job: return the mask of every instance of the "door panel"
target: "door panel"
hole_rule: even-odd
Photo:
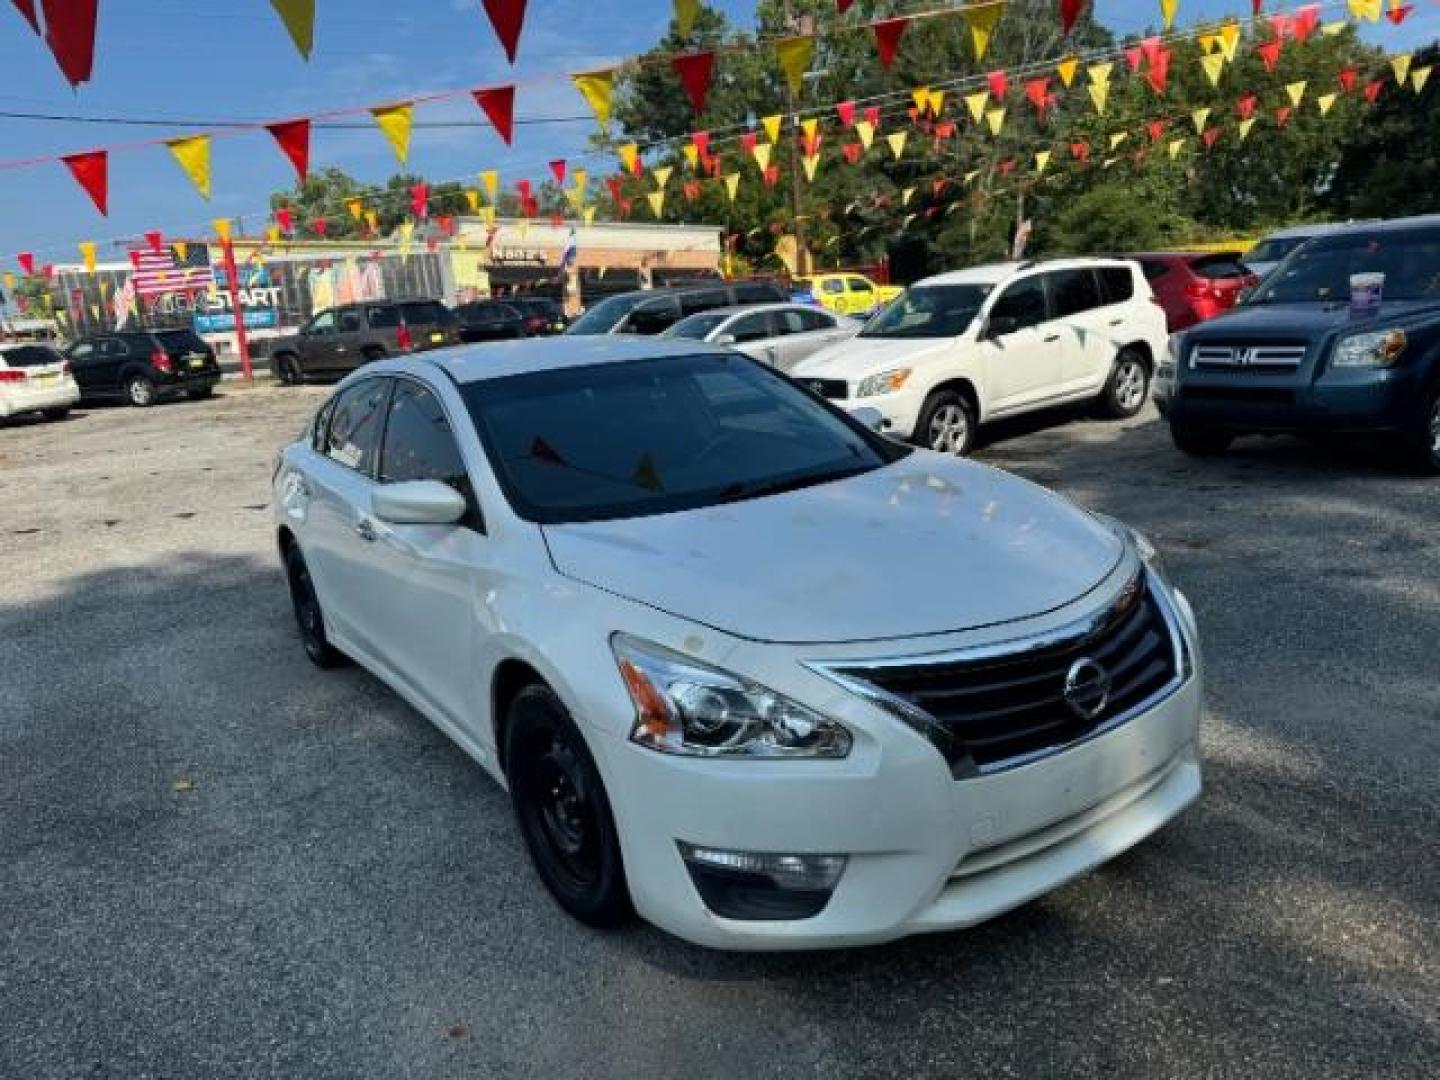
[[[1010,284],[994,302],[988,315],[989,335],[978,344],[985,378],[989,413],[1008,412],[1036,406],[1058,394],[1062,376],[1062,351],[1059,328],[1047,321],[1049,313],[1047,291],[1042,275],[1035,274]]]
[[[298,346],[303,366],[307,371],[328,371],[334,369],[334,339],[336,332],[336,319],[334,311],[325,311],[316,316],[302,330]]]
[[[1117,350],[1109,322],[1115,311],[1107,308],[1098,277],[1091,268],[1052,271],[1048,276],[1054,317],[1052,325],[1059,331],[1062,356],[1061,389],[1065,394],[1098,392],[1108,377],[1110,367]]]

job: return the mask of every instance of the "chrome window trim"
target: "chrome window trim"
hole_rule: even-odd
[[[974,774],[956,778],[961,781],[992,776],[1074,749],[1114,730],[1154,708],[1180,690],[1194,674],[1189,645],[1169,590],[1153,571],[1146,568],[1125,585],[1116,599],[1099,612],[1050,631],[985,644],[918,656],[846,660],[802,661],[802,666],[896,716],[934,744],[929,729],[942,727],[937,719],[919,707],[855,675],[857,671],[946,665],[1018,656],[1083,641],[1098,632],[1143,580],[1154,597],[1170,636],[1175,675],[1170,681],[1140,702],[1070,742],[976,767]]]

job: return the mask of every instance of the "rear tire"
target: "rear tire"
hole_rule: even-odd
[[[1407,442],[1407,462],[1416,473],[1425,476],[1440,475],[1440,387],[1431,387],[1421,409],[1419,429]]]
[[[200,401],[212,398],[214,391],[213,387],[205,387],[187,391],[188,398],[193,401]]]
[[[154,383],[149,379],[143,376],[133,376],[125,382],[125,392],[126,398],[130,405],[141,408],[149,407],[155,403],[156,395]]]
[[[324,616],[307,566],[298,546],[292,543],[285,552],[284,559],[294,612],[302,643],[307,656],[317,667],[328,669],[340,666],[345,662],[345,657],[329,643],[325,628]]]
[[[964,396],[954,390],[940,390],[931,394],[922,409],[912,441],[933,450],[959,457],[968,456],[973,446],[978,426],[974,408]]]
[[[275,364],[277,377],[282,385],[291,386],[303,385],[305,378],[304,372],[295,354],[285,353],[276,357]]]
[[[1106,415],[1113,419],[1128,419],[1135,416],[1142,410],[1150,391],[1150,368],[1144,356],[1135,349],[1125,347],[1117,355],[1109,378],[1101,396],[1101,405]]]
[[[1194,457],[1214,457],[1224,454],[1233,442],[1234,436],[1217,430],[1178,423],[1172,420],[1170,425],[1172,440],[1177,448],[1184,454]]]
[[[66,420],[72,410],[68,407],[61,407],[43,410],[42,414],[46,420],[56,422]]]
[[[535,869],[556,901],[578,921],[595,928],[611,928],[624,924],[633,914],[615,823],[601,777],[582,735],[556,695],[544,685],[532,685],[520,691],[510,706],[506,728],[505,764],[514,810]]]

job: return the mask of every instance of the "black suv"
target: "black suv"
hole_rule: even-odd
[[[574,335],[628,334],[659,335],[685,317],[701,312],[748,304],[789,302],[790,293],[774,284],[747,282],[732,284],[717,282],[709,285],[646,290],[613,296],[586,310],[565,332]]]
[[[374,360],[452,345],[460,340],[455,315],[438,300],[417,299],[355,303],[319,312],[295,334],[273,340],[269,349],[271,371],[280,382],[291,385],[300,384],[313,375],[340,376]]]
[[[522,338],[527,337],[526,322],[520,311],[509,303],[490,300],[464,303],[453,310],[457,320],[459,338],[463,343]]]
[[[1311,240],[1284,259],[1242,304],[1230,313],[1171,339],[1170,357],[1157,374],[1155,396],[1180,450],[1193,455],[1221,454],[1237,436],[1254,433],[1335,433],[1380,434],[1394,437],[1418,470],[1440,474],[1440,216],[1353,227]]]
[[[222,377],[214,350],[190,329],[103,333],[78,339],[65,350],[84,404],[117,399],[142,408],[181,395],[200,400],[210,396]]]

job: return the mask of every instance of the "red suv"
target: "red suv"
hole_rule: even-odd
[[[1145,253],[1126,256],[1139,262],[1159,304],[1166,313],[1169,333],[1174,333],[1210,319],[1234,307],[1242,291],[1259,283],[1259,278],[1244,265],[1238,252],[1220,253]]]

